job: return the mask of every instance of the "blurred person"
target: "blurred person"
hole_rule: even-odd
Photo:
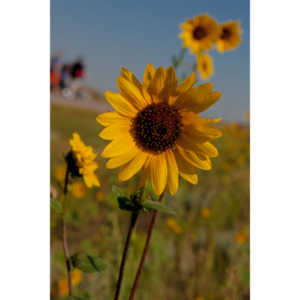
[[[80,92],[80,89],[82,85],[82,80],[86,77],[85,66],[84,66],[82,58],[78,58],[71,67],[71,72],[70,70],[72,81],[71,86],[72,92],[75,97],[77,97],[81,98],[82,96]]]
[[[51,59],[50,66],[50,88],[51,92],[55,92],[60,90],[60,78],[62,65],[63,53],[61,52],[56,53]]]

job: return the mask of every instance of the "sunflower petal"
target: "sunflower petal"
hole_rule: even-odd
[[[119,121],[116,123],[105,128],[100,132],[99,137],[100,137],[105,140],[111,140],[115,139],[120,138],[124,135],[124,132],[129,132],[130,130],[130,121],[125,119],[125,121]]]
[[[143,109],[147,104],[147,101],[146,101],[141,93],[141,90],[134,84],[130,81],[124,78],[119,76],[117,79],[117,85],[120,92],[122,96],[130,102],[133,106],[139,110]]]
[[[130,134],[124,134],[124,132],[122,137],[123,138],[121,138],[114,140],[111,142],[106,146],[101,154],[102,157],[106,158],[113,157],[124,154],[125,153],[133,150],[136,146]]]
[[[179,146],[177,146],[177,148],[181,155],[187,162],[196,167],[205,170],[210,170],[212,166],[211,167],[211,162],[209,158],[210,157],[200,155],[202,156],[199,157],[195,152],[187,150],[184,149]]]
[[[166,71],[164,67],[160,66],[155,72],[154,76],[149,86],[148,90],[150,94],[159,95],[159,94],[162,90],[164,86],[166,77]]]
[[[166,158],[164,153],[161,154],[152,156],[149,167],[150,169],[151,184],[156,194],[160,195],[164,190],[166,186],[167,182],[167,175],[168,175],[167,171],[167,167]]]
[[[182,83],[177,86],[177,90],[176,88],[178,94],[183,94],[185,93],[192,88],[192,86],[196,83],[197,79],[196,73],[194,71],[190,76],[185,79]]]
[[[176,160],[174,154],[172,150],[168,150],[165,154],[166,154],[166,159],[168,171],[168,185],[169,191],[171,195],[175,195],[178,189],[178,168]]]
[[[198,182],[198,175],[196,174],[188,174],[181,172],[180,171],[180,176],[183,178],[187,181],[193,184],[197,184]]]
[[[217,157],[218,155],[218,151],[216,147],[212,144],[210,142],[206,142],[199,145],[199,152],[205,155],[207,155],[211,157]]]
[[[180,109],[184,109],[192,111],[196,113],[202,112],[218,101],[222,95],[221,92],[215,91],[217,92],[212,92],[213,84],[209,83],[204,84],[191,89],[187,93],[180,96],[178,98],[174,105]]]
[[[138,79],[135,76],[132,72],[127,69],[123,67],[122,66],[120,73],[122,77],[123,77],[134,84],[135,86],[141,90],[142,86]]]
[[[113,169],[121,166],[127,163],[131,160],[138,154],[139,150],[136,148],[123,154],[112,158],[108,160],[106,164],[106,168],[111,169]]]
[[[101,114],[96,117],[96,121],[102,125],[105,126],[111,125],[115,123],[116,122],[120,121],[127,120],[127,118],[125,118],[116,112],[106,112]]]
[[[155,72],[155,67],[153,65],[149,64],[148,64],[145,69],[143,79],[143,86],[146,88],[148,88],[154,76]]]
[[[116,109],[116,111],[123,115],[127,117],[135,117],[135,116],[137,113],[137,109],[130,104],[126,99],[119,94],[114,92],[109,91],[105,91],[105,96],[107,100],[112,106],[112,107]]]
[[[137,173],[143,166],[149,154],[144,152],[140,151],[140,153],[133,158],[130,162],[123,167],[122,168],[118,176],[119,180],[121,181],[125,181],[129,179]]]

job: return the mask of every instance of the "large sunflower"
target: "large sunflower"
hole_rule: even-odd
[[[216,42],[217,51],[222,52],[236,49],[240,43],[241,39],[242,31],[240,27],[240,23],[236,21],[229,21],[219,26],[221,27],[219,39]]]
[[[97,117],[97,121],[106,128],[101,131],[99,136],[106,140],[112,140],[105,148],[101,155],[109,159],[105,166],[110,169],[122,166],[119,175],[119,181],[125,181],[129,179],[142,169],[141,186],[149,179],[156,193],[161,194],[167,186],[172,196],[176,193],[178,186],[178,175],[195,185],[198,180],[196,168],[207,170],[211,169],[211,162],[210,157],[216,157],[219,153],[210,141],[221,136],[221,132],[209,125],[218,121],[217,119],[210,120],[202,118],[198,114],[213,105],[220,97],[222,93],[212,91],[213,85],[209,83],[192,88],[196,81],[195,73],[191,74],[188,78],[178,85],[176,74],[172,66],[167,69],[160,67],[156,70],[150,63],[145,70],[142,84],[128,69],[121,68],[121,75],[117,79],[117,83],[120,93],[105,91],[106,98],[116,111],[103,113]]]
[[[183,23],[180,26],[183,31],[179,35],[183,42],[183,47],[185,48],[189,47],[192,53],[197,54],[203,50],[209,50],[213,48],[214,44],[219,37],[220,29],[216,20],[206,14],[199,16],[195,16],[194,18],[188,19]]]

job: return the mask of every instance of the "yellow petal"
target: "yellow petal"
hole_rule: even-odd
[[[118,77],[117,80],[118,89],[119,89],[122,96],[136,108],[139,110],[141,110],[147,105],[147,101],[146,101],[141,93],[141,90],[137,87],[134,84],[123,77]]]
[[[180,176],[186,180],[187,181],[193,184],[197,184],[198,182],[198,178],[197,174],[188,174],[181,172],[180,171]]]
[[[158,95],[162,90],[164,86],[165,82],[166,74],[166,70],[163,68],[165,67],[160,66],[155,72],[154,76],[149,86],[149,88],[148,90],[150,94]]]
[[[167,69],[166,73],[166,77],[165,81],[164,86],[160,94],[160,98],[163,100],[168,101],[171,95],[172,96],[176,95],[177,78],[176,73],[172,65]],[[171,102],[168,104],[172,104],[172,100]]]
[[[119,180],[121,181],[125,181],[129,179],[137,173],[143,166],[149,154],[144,152],[140,151],[130,162],[123,167],[122,168],[118,176]]]
[[[195,152],[187,150],[186,150],[177,145],[177,148],[179,152],[186,161],[192,165],[198,168],[205,170],[210,170],[211,168],[211,162],[209,158],[201,155],[200,158]]]
[[[135,148],[130,151],[118,156],[112,158],[108,160],[106,164],[106,168],[111,169],[113,169],[121,166],[127,163],[135,157],[139,152],[138,148]]]
[[[202,112],[203,111],[207,109],[216,102],[218,101],[221,96],[221,92],[212,92],[213,85],[211,83],[207,83],[193,88],[186,93],[178,97],[177,101],[175,103],[176,107],[180,109],[184,109],[192,111],[196,113]]]
[[[149,64],[148,64],[145,69],[143,79],[143,86],[147,89],[149,86],[153,78],[155,73],[155,69],[153,65]]]
[[[167,174],[168,176],[167,169],[167,165],[165,155],[163,152],[162,154],[154,155],[152,156],[149,167],[150,169],[151,184],[156,194],[160,195],[164,190],[166,186],[167,182]]]
[[[196,73],[194,71],[190,76],[185,79],[182,83],[178,85],[177,89],[177,93],[179,94],[183,94],[185,93],[192,88],[192,86],[196,83],[197,79]]]
[[[211,157],[217,157],[218,155],[218,151],[216,147],[212,144],[210,142],[206,142],[199,145],[199,152],[205,154],[203,155],[207,155]]]
[[[134,84],[135,86],[141,90],[142,86],[138,79],[135,76],[132,72],[127,69],[123,67],[122,66],[120,73],[122,77],[123,77]]]
[[[151,158],[151,156],[148,156],[148,157],[143,167],[143,168],[140,180],[138,186],[138,188],[140,188],[144,186],[146,182],[150,177],[149,163]]]
[[[128,119],[126,118],[125,118],[116,112],[106,112],[97,116],[96,119],[97,122],[104,126],[107,126],[113,124],[118,121],[122,121]]]
[[[123,134],[122,138],[121,138],[114,140],[107,145],[104,149],[101,155],[101,156],[105,158],[118,156],[130,151],[131,151],[136,148],[135,144],[130,134]]]
[[[187,92],[179,96],[176,101],[175,104],[179,109],[183,108],[192,111],[194,111],[195,107],[200,103],[204,101],[209,93],[211,92],[213,88],[213,84],[211,83],[207,83],[198,86],[191,89]]]
[[[175,195],[178,189],[178,168],[174,154],[172,150],[168,150],[165,154],[166,155],[166,159],[168,171],[168,185],[169,191],[171,195]]]
[[[99,137],[106,140],[111,140],[115,139],[120,138],[124,135],[124,132],[129,132],[131,124],[129,120],[124,120],[126,121],[119,121],[116,123],[105,128],[100,132]]]
[[[105,91],[105,96],[108,102],[122,115],[133,118],[137,113],[137,109],[130,104],[126,99],[119,94],[114,92],[109,91]]]
[[[196,171],[195,167],[184,159],[181,154],[178,150],[178,148],[176,148],[174,152],[174,153],[178,167],[180,173],[189,174],[195,174],[196,172]]]

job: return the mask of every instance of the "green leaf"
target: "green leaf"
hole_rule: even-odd
[[[86,273],[88,273],[103,272],[107,267],[107,265],[103,262],[101,258],[89,255],[90,254],[81,253],[77,253],[71,256],[71,261],[74,268],[77,268]]]
[[[155,201],[148,200],[142,203],[143,207],[150,210],[155,210],[164,213],[172,214],[176,214],[176,212],[172,209],[159,202]]]
[[[117,197],[124,196],[124,192],[123,189],[115,185],[112,186],[112,191]]]
[[[63,208],[61,202],[53,198],[51,198],[50,201],[50,205],[53,210],[57,213],[59,213],[59,214],[63,212]]]

